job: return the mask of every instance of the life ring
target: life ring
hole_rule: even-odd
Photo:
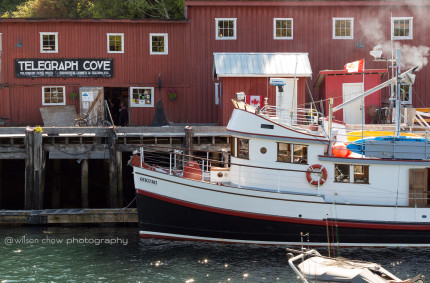
[[[312,185],[317,186],[319,183],[319,185],[323,185],[327,179],[328,173],[327,175],[327,171],[325,167],[319,164],[316,164],[312,165],[307,169],[306,176],[308,182]],[[313,179],[312,176],[313,173],[322,173],[322,177],[319,177],[319,179]]]

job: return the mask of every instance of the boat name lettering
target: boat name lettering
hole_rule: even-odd
[[[157,181],[155,180],[149,179],[142,177],[140,177],[140,179],[143,183],[144,182],[152,184],[157,185]]]

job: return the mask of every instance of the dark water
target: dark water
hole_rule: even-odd
[[[299,282],[288,266],[284,247],[273,247],[180,242],[173,242],[161,240],[139,240],[137,228],[86,228],[42,227],[2,227],[0,231],[0,282]],[[422,272],[430,280],[430,249],[362,248],[340,250],[342,256],[355,259],[378,262],[400,278],[407,278]]]

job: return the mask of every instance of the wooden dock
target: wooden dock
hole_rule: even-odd
[[[137,225],[137,210],[134,208],[126,208],[122,209],[59,209],[37,210],[0,210],[0,225],[43,225],[66,224],[96,224],[129,225]]]
[[[9,176],[1,175],[1,170],[8,167],[7,160],[22,160],[26,163],[22,176],[25,181],[23,197],[23,205],[18,209],[31,210],[41,210],[45,208],[63,208],[59,196],[52,192],[52,207],[47,206],[43,203],[47,196],[45,191],[47,162],[62,162],[73,159],[80,163],[80,173],[73,176],[75,180],[80,180],[80,188],[73,188],[79,190],[80,200],[78,207],[83,209],[91,207],[88,200],[89,190],[89,183],[93,181],[89,175],[90,168],[89,161],[94,160],[105,160],[109,162],[108,183],[106,190],[108,197],[106,208],[120,208],[125,206],[124,193],[124,178],[132,178],[132,176],[124,176],[123,172],[127,165],[125,160],[141,145],[167,146],[176,148],[219,151],[229,148],[230,138],[224,127],[210,126],[171,126],[167,127],[30,127],[0,127],[0,177],[6,181],[0,182],[0,209],[5,209],[5,204],[9,200],[2,196],[3,187]],[[57,174],[70,174],[66,171],[58,169]]]

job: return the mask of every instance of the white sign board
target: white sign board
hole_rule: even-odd
[[[93,101],[94,99],[94,93],[92,92],[82,92],[82,101]]]

